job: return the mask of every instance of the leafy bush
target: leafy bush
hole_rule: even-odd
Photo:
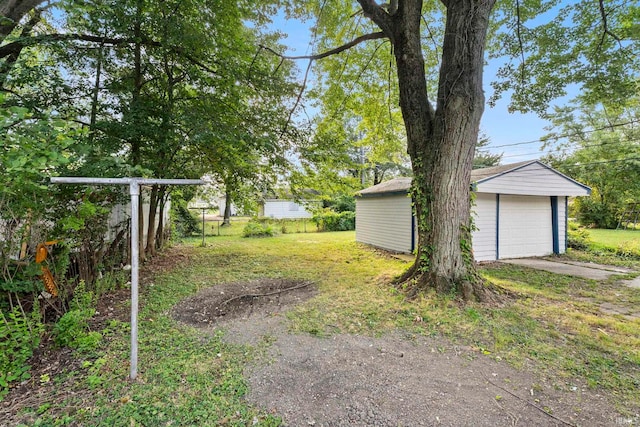
[[[592,242],[588,231],[584,228],[573,222],[568,222],[569,227],[568,230],[567,243],[568,247],[579,250],[588,250]]]
[[[102,335],[97,332],[93,332],[89,330],[88,320],[95,314],[94,301],[93,293],[86,291],[83,281],[76,288],[74,292],[74,296],[70,304],[70,310],[59,319],[54,326],[53,331],[54,342],[61,347],[65,346],[76,349],[83,352],[93,350],[99,345]]]
[[[187,237],[197,233],[201,232],[200,223],[192,214],[182,201],[175,201],[171,206],[173,224],[176,232],[180,236]]]
[[[251,220],[247,224],[243,230],[243,237],[267,237],[275,235],[271,226],[267,224],[263,224],[257,221]]]
[[[577,218],[582,225],[608,229],[616,228],[618,221],[618,213],[616,204],[602,202],[602,201],[592,195],[591,197],[578,198],[575,202]]]
[[[340,231],[355,230],[355,212],[350,211],[346,211],[338,213],[330,210],[326,210],[321,213],[314,215],[312,220],[318,227],[318,231]]]
[[[325,207],[329,207],[332,211],[340,213],[343,212],[355,212],[355,197],[350,194],[340,194],[325,202]]]
[[[26,315],[20,306],[14,306],[12,310],[5,312],[0,309],[0,316],[2,316],[2,323],[0,323],[0,400],[8,391],[9,384],[14,381],[22,381],[30,378],[29,367],[26,362],[32,355],[34,349],[40,344],[40,338],[44,328],[40,320],[40,309],[36,299],[31,316]]]
[[[279,218],[281,219],[266,217],[258,217],[251,220],[266,226],[271,226],[276,231],[282,234],[299,233],[308,232],[307,228],[309,221],[307,218]]]
[[[622,257],[627,258],[636,259],[640,259],[640,245],[636,242],[627,241],[619,244],[616,248],[616,254]]]

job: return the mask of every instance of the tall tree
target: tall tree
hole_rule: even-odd
[[[581,223],[602,228],[616,228],[620,218],[628,203],[640,201],[640,110],[636,97],[627,101],[627,106],[619,106],[616,111],[582,102],[578,104],[556,109],[551,118],[554,131],[547,136],[546,148],[554,148],[547,161],[559,170],[592,187],[592,192],[589,198],[580,198],[574,202],[575,215]]]
[[[627,17],[637,13],[636,8],[630,13],[623,5],[595,4],[585,1],[558,8],[556,2],[516,2],[494,12],[495,0],[443,0],[439,3],[416,0],[395,0],[383,5],[371,0],[358,0],[359,10],[353,2],[311,2],[304,11],[321,17],[318,26],[325,41],[349,42],[339,47],[306,58],[316,61],[341,52],[366,41],[387,39],[393,51],[401,109],[407,137],[407,148],[411,159],[414,178],[412,190],[418,226],[418,244],[416,261],[401,279],[411,295],[431,287],[442,293],[458,292],[468,299],[482,299],[491,295],[476,271],[471,251],[470,214],[470,178],[480,121],[485,103],[482,81],[487,34],[505,30],[513,40],[506,44],[505,50],[494,50],[523,60],[519,67],[505,67],[501,76],[527,76],[522,70],[533,69],[536,81],[548,85],[542,97],[532,97],[539,107],[551,97],[562,94],[561,88],[569,82],[582,82],[595,96],[603,93],[597,88],[608,85],[606,79],[588,79],[587,71],[594,68],[604,70],[599,77],[621,70],[620,88],[636,78],[632,68],[626,68],[621,60],[628,52],[638,52],[634,24],[613,18],[625,13]],[[561,19],[537,27],[537,31],[528,31],[522,26],[539,14],[552,10],[559,12]],[[544,63],[549,58],[558,60],[557,67],[546,65],[557,78],[551,86]],[[424,74],[434,57],[438,59],[438,75]],[[595,35],[586,33],[599,21],[603,30]],[[562,45],[566,32],[571,32],[572,46]],[[349,20],[359,20],[360,15],[367,18],[367,23],[349,25]],[[345,40],[351,35],[346,28],[356,28],[352,40]],[[598,50],[585,58],[577,53]],[[524,48],[532,48],[532,54],[525,53]],[[517,98],[524,106],[526,98]],[[559,57],[547,54],[560,52]],[[510,87],[503,82],[501,88]]]

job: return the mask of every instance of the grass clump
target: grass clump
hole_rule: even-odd
[[[243,237],[270,237],[274,235],[273,229],[270,225],[261,223],[257,221],[249,221],[244,228],[242,233]]]

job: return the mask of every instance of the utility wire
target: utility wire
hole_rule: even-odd
[[[547,138],[507,144],[505,144],[494,146],[488,146],[485,148],[499,148],[532,144],[554,140],[558,140],[564,138],[581,135],[587,133],[591,133],[612,128],[615,127],[619,127],[640,122],[640,119],[630,121],[606,126],[599,128],[594,129],[581,132],[568,133],[555,136],[551,136]]]
[[[562,164],[562,167],[580,167],[593,165],[598,164],[622,163],[624,163],[634,161],[640,161],[640,157],[629,157],[631,158],[615,159],[602,161],[588,162],[582,163],[566,164]]]
[[[608,145],[615,145],[623,143],[635,143],[640,142],[640,139],[626,139],[621,141],[606,141],[601,143],[593,144],[587,144],[578,148],[580,149],[589,148],[600,147]],[[518,154],[514,153],[512,154],[502,155],[502,158],[510,158],[527,156],[536,155],[541,155],[552,154],[560,151],[552,148],[548,150],[542,150],[535,152],[524,153]]]

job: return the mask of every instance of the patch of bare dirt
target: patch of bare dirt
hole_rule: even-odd
[[[301,282],[267,280],[255,282],[226,284],[208,289],[176,306],[173,312],[175,318],[206,329],[224,329],[225,339],[237,343],[255,344],[266,339],[272,343],[266,355],[245,371],[249,386],[248,401],[282,417],[284,426],[464,426],[601,426],[640,425],[640,415],[621,416],[604,394],[589,388],[580,381],[532,374],[533,370],[518,370],[468,347],[456,346],[446,339],[410,336],[401,332],[375,337],[341,334],[327,338],[288,333],[285,311],[317,292],[306,287],[263,297],[251,297],[297,286]]]
[[[317,292],[315,285],[311,282],[287,279],[267,279],[259,281],[241,282],[224,284],[205,289],[197,294],[184,300],[173,308],[172,315],[176,320],[198,327],[205,327],[229,321],[235,319],[246,319],[250,316],[265,317],[273,316],[314,296]]]

